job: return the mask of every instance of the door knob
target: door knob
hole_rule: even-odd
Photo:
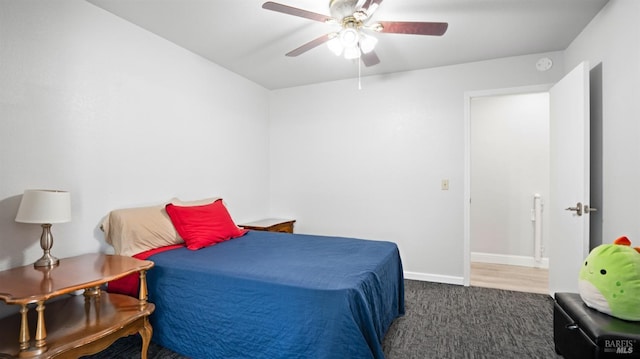
[[[583,206],[581,202],[577,202],[576,206],[574,207],[569,207],[564,210],[572,211],[575,211],[578,216],[582,216],[583,210]]]

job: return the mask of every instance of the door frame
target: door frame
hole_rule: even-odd
[[[544,84],[518,87],[472,91],[468,91],[464,93],[464,186],[464,219],[463,270],[463,286],[470,286],[471,258],[471,235],[470,231],[471,189],[471,165],[470,161],[471,155],[471,99],[479,97],[485,97],[505,95],[512,95],[532,93],[541,93],[548,92],[554,84]]]

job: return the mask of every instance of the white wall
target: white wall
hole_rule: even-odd
[[[68,190],[72,197],[72,222],[52,226],[55,242],[52,253],[60,257],[107,250],[102,234],[97,228],[104,215],[114,208],[161,203],[175,196],[185,199],[219,196],[224,197],[234,218],[239,221],[262,217],[268,210],[268,91],[261,87],[82,0],[43,1],[39,0],[0,0],[0,269],[31,263],[42,254],[39,244],[40,226],[14,223],[21,193],[27,188],[48,188]]]
[[[357,89],[357,79],[272,91],[270,100],[271,214],[297,218],[296,231],[302,233],[337,235],[393,241],[399,245],[408,277],[462,283],[463,270],[464,214],[464,92],[554,83],[562,76],[562,52],[539,54],[364,78],[362,91]],[[547,72],[536,72],[535,61],[542,56],[550,56],[557,66]],[[447,192],[440,189],[441,179],[450,179],[450,188]]]
[[[475,254],[475,260],[509,264],[534,265],[534,225],[532,221],[533,197],[536,193],[541,195],[543,200],[548,199],[549,189],[549,94],[545,92],[537,93],[474,97],[471,101],[470,131],[471,193],[470,227],[472,260]],[[548,226],[543,226],[542,247],[548,247]],[[548,211],[544,211],[541,220],[544,224],[548,223]]]
[[[611,0],[565,51],[565,67],[567,72],[583,60],[588,60],[592,67],[602,63],[602,106],[603,140],[603,203],[598,214],[603,222],[603,242],[609,243],[621,235],[628,235],[634,246],[640,245],[640,166],[640,120],[640,21],[640,0]]]

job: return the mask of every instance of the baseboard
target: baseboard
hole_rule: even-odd
[[[500,264],[513,265],[542,268],[548,268],[549,261],[548,258],[543,258],[537,266],[534,257],[495,254],[476,252],[471,252],[471,262],[478,262]],[[464,277],[460,277],[425,273],[406,271],[404,271],[404,279],[450,284],[459,285],[464,285]]]
[[[404,271],[404,279],[433,282],[448,284],[463,285],[463,277],[459,277],[440,275],[429,274],[425,273],[413,272]]]
[[[477,252],[471,252],[471,261],[476,262],[498,264],[514,265],[530,267],[543,268],[549,268],[549,258],[542,258],[540,262],[536,264],[535,257],[525,256],[508,255],[487,253]]]

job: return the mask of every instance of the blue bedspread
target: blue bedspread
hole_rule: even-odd
[[[250,231],[245,236],[196,251],[179,248],[154,255],[148,258],[156,263],[148,274],[149,300],[157,306],[151,318],[154,342],[194,359],[228,358],[308,358],[383,358],[382,339],[393,320],[404,313],[404,291],[402,265],[395,243],[344,238]]]

